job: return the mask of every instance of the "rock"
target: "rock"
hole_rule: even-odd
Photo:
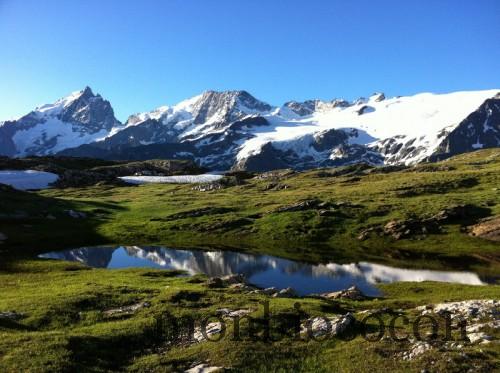
[[[423,314],[427,314],[432,312],[438,314],[449,313],[452,319],[458,318],[477,319],[493,318],[494,319],[500,317],[500,313],[499,309],[500,305],[500,300],[493,300],[482,299],[478,300],[471,300],[436,304],[431,310],[426,306],[422,306],[415,308]]]
[[[143,308],[147,308],[151,306],[152,305],[148,302],[143,302],[135,304],[116,308],[103,311],[104,316],[128,315],[133,314],[137,311]]]
[[[0,320],[8,320],[13,321],[21,319],[23,316],[23,314],[15,312],[16,311],[7,311],[3,312],[0,312]]]
[[[8,236],[5,234],[1,232],[0,233],[0,244],[1,244],[8,239]]]
[[[184,371],[184,373],[209,373],[221,371],[224,368],[215,366],[210,366],[206,363],[202,363]]]
[[[490,341],[494,338],[482,332],[476,332],[474,333],[468,333],[467,336],[470,342],[470,343],[474,344],[477,343],[481,343],[485,341]]]
[[[334,336],[338,335],[344,332],[351,327],[353,327],[356,321],[354,317],[350,312],[342,316],[329,318],[330,317],[314,317],[309,319],[301,325],[301,334],[306,334],[315,338],[325,336],[325,335]]]
[[[479,223],[468,227],[468,231],[470,235],[482,238],[493,241],[500,241],[500,215],[481,220]]]
[[[83,212],[73,210],[69,209],[71,210],[65,210],[66,213],[71,217],[77,219],[83,219],[87,217],[87,214]]]
[[[362,293],[362,291],[355,286],[353,286],[347,289],[335,292],[321,294],[321,297],[328,299],[343,299],[358,300],[362,300],[367,299],[366,295]]]
[[[270,288],[266,288],[260,291],[266,295],[273,295],[279,292],[279,291],[280,290],[275,287],[268,287]]]
[[[361,231],[357,238],[358,240],[363,241],[369,238],[370,234],[375,231],[375,228],[372,227]]]
[[[244,276],[240,274],[230,274],[232,275],[227,275],[221,278],[222,282],[223,280],[224,285],[228,285],[240,283],[244,284],[246,282]]]
[[[225,285],[224,284],[221,278],[217,277],[211,277],[213,278],[209,278],[206,283],[207,287],[212,288],[221,288]]]
[[[205,335],[202,331],[201,327],[199,327],[195,328],[193,335],[193,341],[196,342],[202,342],[208,339],[204,336],[206,335],[209,339],[213,335],[218,334],[222,331],[223,327],[222,323],[218,322],[214,322],[206,325],[205,331]]]
[[[261,173],[254,178],[261,180],[270,179],[274,179],[278,180],[284,178],[294,175],[296,173],[294,170],[290,169],[284,169],[280,170],[275,170]]]
[[[440,211],[431,217],[433,219],[440,222],[450,222],[467,218],[477,215],[478,208],[473,205],[466,204],[464,205],[458,205],[447,208]]]
[[[441,232],[441,228],[437,222],[433,219],[426,219],[422,220],[416,219],[409,219],[407,220],[392,220],[387,223],[383,228],[383,234],[392,236],[392,237],[397,240],[410,237],[416,235],[425,235],[431,233],[437,233]]]
[[[293,289],[290,287],[283,289],[278,292],[273,294],[273,297],[280,298],[284,297],[289,298],[297,297],[298,296],[294,289]]]
[[[225,317],[233,318],[236,317],[241,317],[245,315],[250,314],[252,311],[248,309],[231,310],[226,308],[222,308],[224,309],[218,309],[215,314]]]
[[[410,349],[402,354],[403,361],[404,360],[412,360],[428,351],[432,349],[432,347],[429,343],[420,341],[416,343],[410,348]]]
[[[233,284],[229,285],[229,288],[232,289],[242,291],[255,291],[256,289],[255,287],[242,283],[235,283],[237,284]]]
[[[49,213],[46,217],[46,219],[51,220],[55,220],[56,218],[54,215],[50,214]]]

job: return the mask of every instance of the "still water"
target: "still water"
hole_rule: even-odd
[[[260,287],[294,288],[300,295],[340,290],[355,285],[368,295],[379,295],[375,284],[410,281],[434,281],[476,285],[483,284],[477,274],[470,272],[459,272],[405,269],[366,262],[361,262],[346,264],[329,263],[325,264],[310,264],[271,256],[224,251],[181,250],[163,247],[137,246],[121,246],[119,247],[88,247],[65,251],[53,252],[39,255],[44,258],[57,259],[80,262],[92,267],[114,269],[119,268],[142,267],[182,270],[189,274],[203,273],[209,276],[220,276],[239,273],[244,275],[249,282]]]

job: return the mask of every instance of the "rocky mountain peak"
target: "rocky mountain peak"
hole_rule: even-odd
[[[266,112],[271,110],[271,106],[263,102],[258,100],[249,93],[241,90],[235,90],[231,91],[208,91],[204,92],[198,101],[194,105],[193,115],[195,124],[199,124],[208,122],[217,123],[238,120],[244,115],[260,112]]]
[[[65,99],[65,103],[58,117],[61,121],[82,125],[92,133],[97,132],[104,129],[108,131],[121,123],[115,118],[113,109],[111,106],[110,102],[104,99],[98,94],[94,94],[90,87],[87,86],[77,94],[73,94],[70,100]]]

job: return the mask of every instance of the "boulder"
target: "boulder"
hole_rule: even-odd
[[[353,287],[339,291],[321,294],[321,297],[328,299],[343,299],[358,300],[362,300],[367,299],[367,296],[359,289],[355,286],[351,286]]]
[[[5,234],[1,232],[0,233],[0,244],[1,244],[8,239],[8,236]]]
[[[278,298],[290,298],[297,297],[298,295],[295,290],[290,287],[283,289],[278,292],[273,294],[273,297]]]

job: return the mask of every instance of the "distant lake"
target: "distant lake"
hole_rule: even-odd
[[[136,246],[122,246],[118,247],[89,247],[43,254],[39,257],[80,262],[92,267],[109,269],[139,267],[182,270],[190,274],[203,273],[212,277],[238,273],[244,275],[249,282],[260,287],[293,288],[301,295],[341,290],[355,285],[368,295],[380,295],[376,285],[380,283],[433,281],[477,285],[483,284],[477,274],[470,272],[460,272],[406,269],[365,262],[345,264],[330,263],[317,265],[270,256],[226,251],[182,250],[164,247]]]

